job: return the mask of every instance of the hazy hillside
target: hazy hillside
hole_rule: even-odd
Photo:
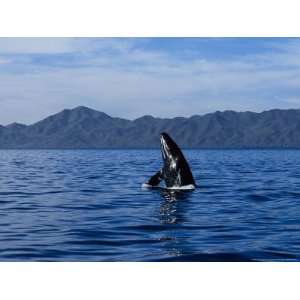
[[[36,123],[28,126],[16,123],[5,126],[0,126],[0,148],[134,148],[159,147],[159,134],[163,131],[170,133],[181,147],[194,148],[245,148],[260,147],[264,148],[273,147],[300,147],[300,110],[271,110],[260,113],[227,111],[208,114],[201,116],[197,115],[187,118],[160,119],[149,116],[145,116],[132,121],[119,118],[113,118],[104,113],[93,110],[86,107],[78,107],[71,110],[65,110]]]

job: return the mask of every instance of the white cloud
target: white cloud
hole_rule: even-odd
[[[298,107],[296,108],[300,107],[300,95],[297,97],[284,98],[280,99],[280,100],[289,104],[293,104],[291,105]]]
[[[27,54],[48,53],[64,53],[68,52],[73,51],[73,39],[67,38],[0,38],[0,53],[13,54],[21,53],[22,54]]]
[[[1,59],[0,57],[0,64],[5,64],[10,63],[10,60],[6,59]]]
[[[0,53],[11,54],[60,54],[76,52],[86,52],[96,50],[111,50],[113,49],[121,52],[131,47],[131,43],[130,40],[126,39],[104,38],[100,39],[92,38],[27,38],[21,37],[19,38],[0,38]]]

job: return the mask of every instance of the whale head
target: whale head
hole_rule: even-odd
[[[178,158],[178,153],[180,156],[180,152],[181,152],[178,146],[177,145],[167,133],[163,132],[160,136],[161,148],[162,158],[164,162],[175,163],[177,163],[176,162]]]

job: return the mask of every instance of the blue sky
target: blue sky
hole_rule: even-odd
[[[107,113],[113,116],[133,119],[148,114],[159,117],[190,116],[196,114],[202,114],[218,110],[261,111],[276,108],[300,108],[300,39],[294,38],[0,38],[0,124],[5,125],[15,121],[30,124],[63,109],[84,105]]]

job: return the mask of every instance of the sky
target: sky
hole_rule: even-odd
[[[294,38],[0,38],[0,124],[5,125],[15,122],[31,124],[59,111],[83,105],[106,113],[112,116],[133,119],[146,115],[161,117],[189,116],[227,110],[260,112],[265,110],[274,109],[300,108],[300,38]]]

